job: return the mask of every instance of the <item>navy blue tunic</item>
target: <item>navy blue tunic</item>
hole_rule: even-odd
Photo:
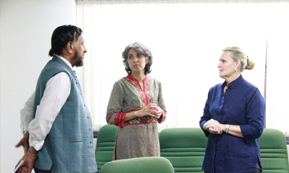
[[[261,163],[259,144],[258,139],[261,135],[263,130],[265,113],[265,101],[257,87],[244,80],[242,76],[241,76],[229,84],[225,93],[223,92],[226,82],[214,86],[210,89],[205,106],[203,115],[199,123],[201,128],[208,120],[213,119],[217,120],[221,124],[239,125],[244,138],[237,137],[226,133],[218,134],[211,134],[207,131],[203,131],[208,138],[208,141],[202,169],[214,173],[232,173],[257,172],[257,165],[258,161]]]

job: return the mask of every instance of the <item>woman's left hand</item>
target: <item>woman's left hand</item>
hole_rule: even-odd
[[[155,104],[150,104],[154,107],[153,108],[151,112],[154,116],[153,118],[158,119],[160,118],[163,112],[163,111],[160,107]]]
[[[221,134],[223,133],[222,124],[220,124],[217,120],[211,119],[205,123],[203,127],[208,130],[211,134]]]

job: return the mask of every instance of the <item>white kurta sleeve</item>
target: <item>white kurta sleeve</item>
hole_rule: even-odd
[[[22,131],[23,135],[28,129],[28,125],[32,119],[33,109],[35,93],[33,93],[28,99],[25,103],[25,104],[23,109],[21,109],[20,114],[20,127]]]
[[[71,83],[70,78],[67,73],[61,72],[53,77],[47,82],[46,87],[39,105],[38,105],[36,109],[35,118],[30,122],[28,127],[29,137],[29,145],[35,148],[37,151],[41,149],[44,143],[44,140],[48,134],[56,118],[67,99],[70,93],[71,87]]]

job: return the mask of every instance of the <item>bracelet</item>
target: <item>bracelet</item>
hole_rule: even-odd
[[[229,131],[230,126],[231,125],[227,124],[225,126],[225,132],[228,133]]]
[[[33,160],[35,160],[37,158],[37,154],[31,153],[33,152],[29,150],[31,149],[28,149],[28,153]]]

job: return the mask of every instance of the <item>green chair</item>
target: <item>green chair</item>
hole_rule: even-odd
[[[167,158],[172,164],[176,173],[183,173],[188,172],[199,173],[203,173],[203,170],[201,169],[205,153],[205,150],[207,142],[207,138],[203,132],[200,128],[168,128],[170,129],[165,129],[161,131],[159,135],[160,143],[160,148],[161,156]]]
[[[259,142],[261,153],[261,158],[263,170],[263,173],[289,173],[287,146],[286,139],[284,135],[281,131],[274,129],[264,129],[262,134],[260,138],[259,137]]]
[[[99,131],[97,139],[97,142],[95,152],[95,156],[97,164],[98,170],[100,170],[104,164],[112,160],[114,150],[115,142],[116,131],[118,128],[117,126],[113,125],[104,125]]]
[[[135,158],[118,160],[112,161],[105,164],[101,169],[99,173],[174,173],[174,170],[172,165],[168,159],[161,157],[138,157],[140,158]]]

